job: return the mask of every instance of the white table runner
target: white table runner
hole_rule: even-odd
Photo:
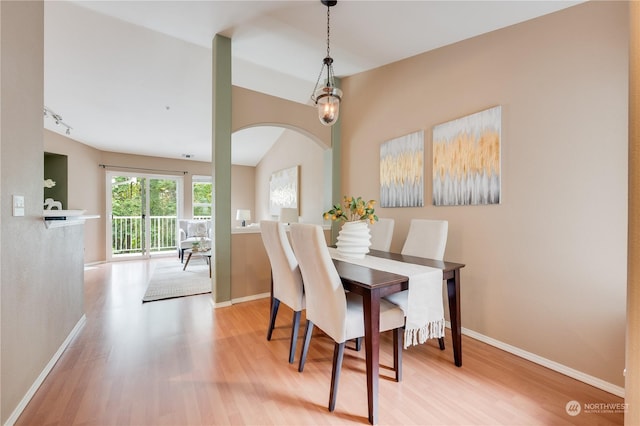
[[[404,310],[406,318],[404,342],[405,349],[409,346],[424,343],[427,339],[444,337],[444,310],[442,298],[443,278],[442,270],[421,265],[412,264],[368,255],[361,259],[348,258],[339,254],[335,248],[329,248],[332,258],[354,264],[409,277],[409,289],[387,297],[391,302],[398,304]]]

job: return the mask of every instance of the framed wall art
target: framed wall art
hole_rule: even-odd
[[[423,130],[382,143],[380,149],[380,207],[418,207],[424,205],[424,132]]]
[[[299,166],[295,166],[284,169],[272,173],[269,184],[269,192],[270,214],[276,216],[280,216],[282,208],[296,208],[299,212]]]
[[[501,105],[492,108],[435,126],[433,130],[433,204],[438,206],[500,204],[501,197]]]

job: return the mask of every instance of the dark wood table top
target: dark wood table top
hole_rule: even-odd
[[[408,282],[408,277],[394,273],[373,269],[369,267],[352,264],[346,260],[333,259],[334,264],[343,282],[347,281],[361,285],[366,285],[372,288],[386,287],[395,284]],[[448,274],[465,266],[464,264],[457,263],[424,258],[376,250],[371,250],[369,255],[376,257],[389,259],[412,264],[416,264],[441,269],[446,280]]]
[[[432,267],[443,270],[443,272],[449,272],[458,269],[463,268],[465,264],[451,262],[406,255],[402,254],[376,250],[370,250],[369,255],[382,258],[390,259],[407,263],[415,264]]]
[[[401,275],[379,270],[373,269],[369,267],[353,264],[343,260],[333,259],[337,271],[343,282],[348,282],[359,285],[365,285],[373,289],[396,284],[408,283],[408,277]]]

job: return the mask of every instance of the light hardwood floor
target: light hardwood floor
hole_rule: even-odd
[[[86,324],[68,348],[18,420],[17,425],[310,425],[321,424],[367,424],[367,404],[363,352],[346,351],[340,380],[336,410],[332,413],[327,411],[333,344],[318,331],[314,334],[304,373],[298,373],[296,366],[287,363],[291,312],[282,304],[272,342],[266,340],[269,305],[268,299],[238,304],[227,308],[213,309],[210,294],[141,304],[153,261],[130,261],[100,265],[85,271],[85,298]],[[582,413],[572,418],[564,409],[570,400],[586,403],[623,403],[622,399],[467,337],[463,337],[463,367],[454,367],[449,335],[446,350],[441,352],[433,342],[403,351],[403,382],[393,382],[391,342],[391,335],[384,334],[381,344],[381,373],[379,399],[379,424],[412,425],[623,425],[623,413]]]

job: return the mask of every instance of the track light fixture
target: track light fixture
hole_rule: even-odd
[[[327,6],[327,53],[322,65],[314,91],[310,97],[318,109],[318,116],[322,124],[326,126],[331,126],[337,121],[339,114],[339,108],[342,96],[342,91],[336,87],[334,79],[333,60],[330,55],[330,7],[337,5],[337,0],[321,0],[322,4]],[[322,87],[318,88],[325,67],[327,71],[325,85]]]
[[[44,112],[44,116],[45,118],[49,117],[54,120],[55,124],[58,126],[62,126],[66,128],[65,133],[66,135],[70,135],[72,127],[65,123],[63,120],[62,116],[54,112],[50,109],[48,107],[44,106],[43,110]]]

